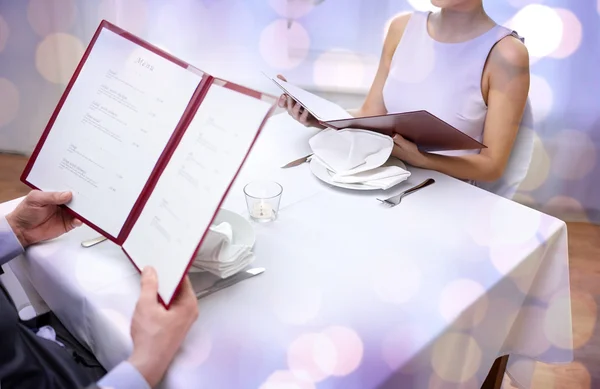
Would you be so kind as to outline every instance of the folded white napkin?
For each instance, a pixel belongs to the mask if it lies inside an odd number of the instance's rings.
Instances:
[[[228,223],[224,222],[220,224],[211,226],[199,250],[194,259],[192,266],[200,270],[204,270],[216,275],[221,278],[226,278],[242,270],[255,260],[251,246],[234,244],[233,241],[233,231],[232,226]]]
[[[355,129],[349,129],[339,130],[327,129],[312,137],[309,141],[310,146],[315,156],[319,158],[329,169],[340,175],[350,175],[373,169],[383,165],[388,159],[391,154],[394,143],[391,137],[370,131]]]
[[[385,190],[407,180],[411,173],[397,165],[397,161],[388,161],[392,151],[394,143],[391,137],[370,131],[355,129],[337,130],[327,129],[311,138],[309,142],[314,154],[313,158],[333,173],[332,182],[351,184],[360,184]]]
[[[411,173],[404,169],[391,163],[387,163],[382,166],[368,171],[348,176],[343,176],[335,175],[331,178],[334,182],[350,184],[360,184],[384,190],[386,190],[406,180],[410,177]]]

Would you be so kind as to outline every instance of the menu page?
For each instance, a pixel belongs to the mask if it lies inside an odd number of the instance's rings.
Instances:
[[[202,77],[107,29],[102,29],[79,75],[66,99],[26,180],[44,191],[73,191],[73,199],[69,207],[86,219],[111,235],[117,237],[149,177],[154,167],[175,129]]]
[[[297,86],[277,78],[266,76],[270,79],[286,93],[301,104],[306,109],[318,120],[325,122],[329,121],[354,118],[350,113],[340,106],[328,100],[307,91]]]
[[[165,303],[169,303],[181,280],[199,243],[210,224],[228,188],[232,182],[270,109],[273,105],[213,83],[178,146],[158,181],[144,208],[123,245],[125,250],[140,270],[149,264],[157,270],[159,281],[159,294]]]

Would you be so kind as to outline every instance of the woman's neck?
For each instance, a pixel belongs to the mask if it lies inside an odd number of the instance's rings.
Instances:
[[[496,23],[486,14],[481,3],[473,6],[461,8],[449,9],[444,8],[437,12],[430,15],[428,27],[432,36],[442,41],[459,41],[471,38],[477,36],[493,27]]]
[[[435,36],[447,40],[453,40],[457,39],[468,38],[472,36],[476,36],[489,29],[495,25],[494,21],[486,14],[481,3],[475,5],[461,8],[449,9],[442,9],[438,12],[431,15],[429,19],[430,26]]]

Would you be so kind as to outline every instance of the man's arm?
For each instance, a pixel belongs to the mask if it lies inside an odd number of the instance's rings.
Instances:
[[[0,216],[0,267],[23,252],[24,250],[16,235],[14,233],[5,216]]]
[[[106,374],[100,381],[89,386],[85,389],[130,389],[150,389],[149,385],[137,369],[126,360]],[[24,249],[8,221],[6,217],[2,215],[0,218],[0,266],[5,264],[12,259],[24,252]]]
[[[158,301],[158,281],[155,269],[148,267],[143,270],[141,281],[141,293],[133,316],[131,331],[134,347],[129,360],[120,364],[103,377],[98,383],[90,385],[87,389],[148,389],[157,385],[164,375],[190,328],[198,316],[198,305],[191,283],[187,277],[168,311]],[[35,243],[55,238],[82,224],[64,211],[61,205],[66,204],[71,200],[71,193],[46,192],[32,191],[17,207],[14,211],[4,217],[0,217],[0,265],[23,252],[23,248]]]
[[[150,389],[149,385],[144,378],[135,367],[128,362],[124,361],[110,371],[99,381],[86,387],[85,389]]]

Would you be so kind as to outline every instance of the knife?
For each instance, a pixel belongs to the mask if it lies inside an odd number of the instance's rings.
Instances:
[[[246,279],[250,278],[263,273],[265,270],[265,268],[259,267],[257,268],[253,268],[236,274],[227,278],[218,281],[210,287],[205,289],[201,291],[196,294],[196,298],[200,299],[218,291],[222,289],[226,288]]]
[[[313,155],[312,153],[308,155],[292,161],[281,167],[283,169],[297,166],[302,164],[306,162],[308,162],[309,158]]]
[[[85,248],[88,248],[105,241],[107,240],[107,238],[103,236],[101,236],[81,242],[81,246]]]

